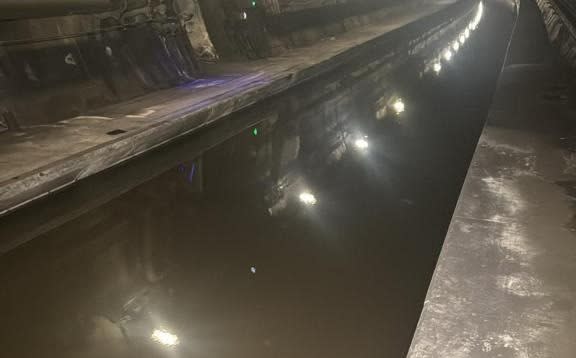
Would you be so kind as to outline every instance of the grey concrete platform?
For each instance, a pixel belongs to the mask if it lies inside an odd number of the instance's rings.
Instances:
[[[489,357],[518,358],[576,358],[576,89],[574,78],[562,72],[552,50],[545,43],[543,28],[536,19],[538,15],[532,2],[524,1],[516,34],[513,40],[508,65],[504,70],[488,121],[480,140],[443,247],[408,358],[466,358]]]
[[[406,36],[413,32],[417,33],[434,24],[449,20],[457,12],[471,7],[476,2],[464,0],[448,6],[449,2],[434,2],[414,8],[407,6],[391,9],[388,22],[351,31],[335,39],[325,41],[310,47],[296,49],[280,57],[249,63],[222,65],[215,69],[219,74],[202,79],[188,85],[159,92],[82,116],[65,120],[53,125],[27,128],[20,132],[0,135],[0,215],[5,214],[31,201],[70,185],[76,181],[104,170],[191,132],[224,116],[331,70],[387,46],[390,36]],[[430,22],[426,25],[418,24],[426,19]]]

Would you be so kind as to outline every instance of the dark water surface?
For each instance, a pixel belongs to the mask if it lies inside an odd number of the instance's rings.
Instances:
[[[226,119],[216,126],[84,183],[45,202],[3,219],[3,240],[27,241],[0,258],[0,348],[2,357],[402,357],[407,352],[439,251],[490,102],[505,52],[513,17],[494,5],[486,5],[481,23],[449,61],[443,59],[441,71],[435,62],[473,19],[470,15],[419,54],[394,58],[388,63],[347,68]],[[49,223],[43,216],[54,215]]]

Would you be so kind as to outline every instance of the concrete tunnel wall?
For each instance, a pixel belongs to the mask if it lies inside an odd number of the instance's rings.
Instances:
[[[48,123],[82,114],[92,109],[132,98],[194,79],[199,73],[199,67],[186,31],[184,13],[178,9],[176,2],[132,0],[110,11],[87,14],[74,14],[18,19],[0,22],[0,110],[5,118],[11,117],[20,126]]]
[[[554,46],[558,49],[565,60],[572,68],[576,68],[576,3],[572,0],[535,0],[542,13],[547,31],[550,39]]]
[[[36,17],[64,15],[71,13],[87,13],[108,10],[112,9],[118,6],[120,0],[0,0],[0,19],[12,19]]]
[[[347,31],[355,27],[366,25],[377,20],[378,16],[395,5],[401,4],[407,6],[417,4],[419,0],[303,0],[198,0],[210,34],[218,53],[225,58],[245,57],[252,58],[260,58],[278,54],[289,48],[310,45],[324,38],[328,38]],[[247,18],[240,24],[235,24],[235,20],[241,17]]]
[[[304,46],[376,21],[393,5],[407,2],[399,0],[248,0],[90,0],[85,1],[51,0],[40,2],[33,12],[30,6],[33,0],[19,1],[0,1],[0,9],[10,9],[10,20],[0,19],[0,120],[11,129],[29,125],[46,124],[88,113],[91,110],[187,82],[201,76],[202,68],[198,62],[207,62],[261,58],[277,55],[293,47]]]

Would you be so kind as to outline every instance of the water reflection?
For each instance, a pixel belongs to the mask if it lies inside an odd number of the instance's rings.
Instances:
[[[360,73],[358,68],[302,86],[284,96],[227,119],[245,129],[219,145],[210,144],[193,152],[179,151],[179,164],[110,202],[50,232],[4,257],[0,265],[3,289],[0,293],[4,325],[0,328],[0,340],[4,355],[16,357],[261,357],[349,357],[401,356],[408,347],[432,269],[484,118],[506,44],[501,25],[483,33],[492,47],[502,49],[479,61],[470,52],[473,40],[456,55],[469,59],[462,72],[448,71],[442,75],[448,86],[434,76],[421,77],[425,61],[433,61],[435,73],[441,73],[442,50],[450,47],[470,22],[468,16],[409,56],[403,52]]]
[[[152,339],[157,342],[163,345],[168,346],[175,346],[179,344],[179,340],[177,336],[165,330],[159,329],[155,329],[151,336]]]
[[[396,114],[399,115],[405,112],[406,107],[404,101],[400,98],[399,98],[395,100],[392,106]]]
[[[316,196],[309,192],[303,192],[299,195],[299,199],[304,205],[309,206],[313,206],[317,204],[317,201]]]
[[[367,139],[367,136],[363,136],[362,138],[359,138],[355,140],[354,145],[358,151],[366,151],[369,147],[369,143]]]

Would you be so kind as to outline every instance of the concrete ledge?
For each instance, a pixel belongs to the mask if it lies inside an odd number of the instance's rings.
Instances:
[[[576,279],[576,213],[574,204],[576,184],[574,107],[576,103],[576,85],[566,86],[559,66],[525,62],[520,65],[510,65],[503,71],[486,126],[480,139],[435,271],[408,358],[494,358],[572,358],[576,351]],[[532,21],[514,36],[510,52],[518,59],[526,59],[534,49],[545,53],[549,47],[547,43],[539,43],[544,27]],[[520,11],[520,23],[538,11],[535,4],[523,1]],[[532,47],[514,46],[518,39],[532,42]]]
[[[491,122],[483,133],[440,256],[408,358],[499,358],[572,358],[576,349],[574,334],[576,327],[576,249],[574,191],[576,181],[573,156],[565,141],[573,142],[573,129],[566,139],[565,126],[570,119],[566,111],[553,103],[542,105],[538,86],[523,81],[528,77],[548,80],[549,85],[555,83],[538,71],[529,74],[517,72],[512,77],[524,79],[499,92],[501,96],[519,94],[521,110],[515,113],[512,105],[491,113]],[[551,114],[557,119],[548,119]]]
[[[5,135],[0,138],[0,216],[32,201],[73,184],[77,181],[116,165],[209,124],[226,115],[278,93],[300,83],[352,62],[356,63],[369,54],[404,52],[408,54],[415,41],[406,40],[432,36],[429,30],[469,12],[477,2],[470,0],[464,0],[447,7],[435,5],[422,7],[417,13],[412,9],[401,15],[397,14],[389,23],[364,28],[349,32],[334,41],[326,41],[311,48],[302,48],[292,51],[284,56],[267,60],[219,67],[218,71],[225,74],[197,81],[185,86],[155,93],[132,101],[109,107],[99,112],[62,121],[54,125],[28,128],[23,132]]]

